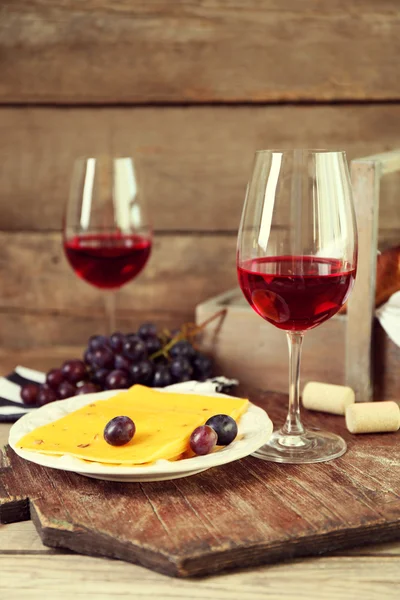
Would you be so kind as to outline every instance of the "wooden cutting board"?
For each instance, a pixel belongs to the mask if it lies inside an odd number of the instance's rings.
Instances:
[[[228,568],[242,567],[327,552],[355,545],[400,539],[400,433],[376,435],[352,436],[345,431],[344,418],[305,412],[304,419],[308,425],[322,427],[342,434],[348,441],[348,451],[341,459],[313,465],[281,465],[249,458],[190,477],[168,482],[124,484],[98,481],[70,473],[48,469],[22,460],[8,447],[0,456],[0,523],[32,519],[45,545],[70,549],[79,553],[112,557],[136,563],[166,574],[181,577],[214,573]],[[275,393],[249,392],[250,399],[265,408],[276,423],[284,420],[288,397]]]

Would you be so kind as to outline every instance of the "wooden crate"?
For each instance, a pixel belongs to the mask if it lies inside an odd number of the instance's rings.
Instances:
[[[357,401],[367,401],[373,399],[400,399],[400,349],[388,337],[374,318],[380,179],[385,175],[400,170],[400,150],[354,160],[350,163],[359,234],[359,259],[357,281],[351,296],[347,315],[337,315],[321,326],[307,333],[305,339],[301,374],[303,382],[313,380],[349,385],[355,390]],[[197,305],[196,320],[199,324],[222,309],[227,309],[224,318],[214,327],[208,327],[203,338],[204,349],[213,352],[220,372],[229,376],[238,377],[242,383],[278,391],[288,391],[288,352],[285,334],[257,316],[244,299],[238,288]]]
[[[241,383],[279,392],[288,392],[288,349],[284,333],[261,319],[250,307],[245,300],[240,289],[236,288],[198,305],[196,311],[196,321],[200,323],[225,308],[227,312],[222,319],[207,327],[202,338],[202,346],[205,351],[212,353],[215,358],[218,373],[231,377],[237,377]],[[303,349],[301,374],[302,382],[313,380],[339,384],[349,383],[345,364],[347,315],[338,315],[319,327],[306,333]],[[375,358],[373,365],[373,397],[378,400],[389,399],[400,400],[400,349],[388,337],[376,319],[373,326],[373,351]]]

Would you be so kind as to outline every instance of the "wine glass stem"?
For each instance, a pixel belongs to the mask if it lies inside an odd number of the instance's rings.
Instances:
[[[105,310],[107,318],[107,334],[110,335],[116,331],[116,291],[109,291],[111,292],[106,292],[104,296]]]
[[[287,332],[287,336],[289,349],[289,408],[286,421],[281,431],[286,435],[300,435],[304,434],[305,430],[301,422],[300,415],[300,365],[303,336],[303,332]]]

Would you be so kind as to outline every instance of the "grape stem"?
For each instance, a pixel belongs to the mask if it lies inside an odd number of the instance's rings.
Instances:
[[[149,360],[152,360],[161,356],[168,358],[168,352],[178,341],[191,339],[191,340],[201,332],[205,327],[218,318],[221,318],[221,322],[219,326],[221,326],[222,322],[226,315],[228,309],[224,308],[214,314],[199,325],[191,322],[184,324],[179,332],[162,348],[151,355]],[[165,331],[166,336],[169,332]]]

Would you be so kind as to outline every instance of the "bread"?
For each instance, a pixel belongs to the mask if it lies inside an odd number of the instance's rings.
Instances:
[[[384,251],[377,257],[377,274],[376,283],[375,306],[378,307],[389,299],[391,295],[400,290],[400,246],[397,246]],[[339,312],[344,314],[346,311],[346,305],[344,305]]]

